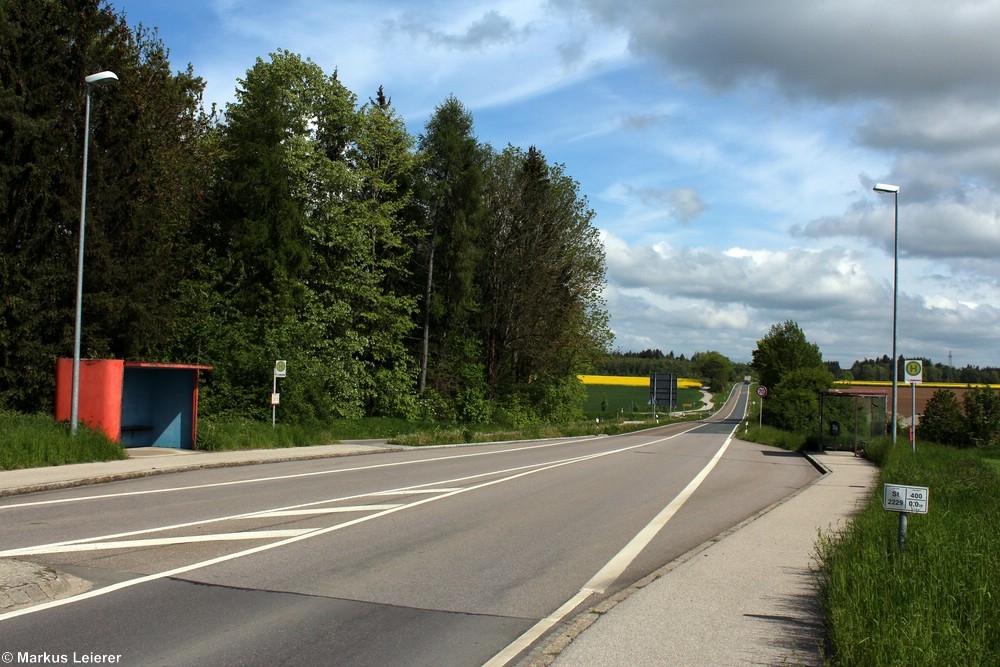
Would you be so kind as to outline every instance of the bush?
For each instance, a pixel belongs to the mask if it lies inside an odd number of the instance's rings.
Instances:
[[[952,444],[958,446],[967,446],[968,442],[965,420],[962,408],[954,392],[943,389],[936,390],[931,398],[927,403],[918,424],[917,433],[921,439],[943,444]]]
[[[990,447],[995,445],[1000,434],[1000,396],[992,389],[988,387],[976,387],[968,390],[963,397],[967,439],[973,445],[979,447]]]
[[[774,388],[774,396],[769,401],[769,409],[765,408],[765,420],[785,430],[801,433],[814,431],[816,424],[816,416],[819,412],[818,392],[831,386],[834,378],[824,367],[813,368],[799,368],[788,372]]]

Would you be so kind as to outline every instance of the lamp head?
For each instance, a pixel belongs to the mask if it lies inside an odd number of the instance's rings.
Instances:
[[[881,183],[879,183],[874,186],[873,190],[877,192],[897,194],[900,189],[899,186]]]
[[[85,81],[88,86],[92,85],[99,86],[108,85],[118,81],[117,75],[111,71],[103,71],[101,72],[95,73],[85,77]]]

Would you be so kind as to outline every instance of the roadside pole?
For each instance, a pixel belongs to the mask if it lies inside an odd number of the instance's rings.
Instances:
[[[759,414],[759,428],[763,427],[762,426],[762,421],[763,403],[768,391],[766,387],[762,385],[759,385],[756,390],[756,394],[760,397]]]
[[[916,385],[922,382],[922,360],[916,359],[905,360],[904,367],[904,380],[909,383],[911,388],[911,408],[910,429],[909,434],[912,452],[915,453],[915,429],[917,416],[916,411],[915,395]]]
[[[282,378],[286,377],[287,368],[287,364],[285,360],[276,360],[273,372],[273,381],[271,397],[272,417],[272,429],[276,428],[276,408],[280,401],[280,395],[278,392],[277,384],[278,377]]]

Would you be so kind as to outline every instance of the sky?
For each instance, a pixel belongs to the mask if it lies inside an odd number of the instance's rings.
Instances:
[[[594,0],[282,0],[111,0],[132,26],[156,27],[177,71],[190,65],[207,83],[205,101],[225,108],[253,63],[282,48],[310,59],[365,101],[381,86],[414,135],[419,135],[436,107],[452,94],[473,114],[476,137],[496,148],[534,146],[575,180],[594,213],[607,258],[606,304],[617,350],[685,354],[714,350],[737,362],[746,361],[771,327],[792,319],[828,361],[851,362],[892,353],[894,244],[898,239],[897,347],[898,355],[957,366],[1000,366],[1000,39],[1000,0]],[[893,196],[872,191],[876,182],[898,185],[898,235]]]

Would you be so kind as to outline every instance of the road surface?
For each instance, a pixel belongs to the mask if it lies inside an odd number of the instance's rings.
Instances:
[[[714,423],[677,424],[623,436],[415,450],[394,453],[187,472],[0,499],[0,557],[45,564],[93,583],[90,592],[0,615],[0,654],[6,664],[39,664],[44,656],[78,664],[99,662],[129,665],[511,665],[563,620],[609,596],[812,481],[818,475],[804,457],[731,438],[745,405],[746,387],[740,386]]]

